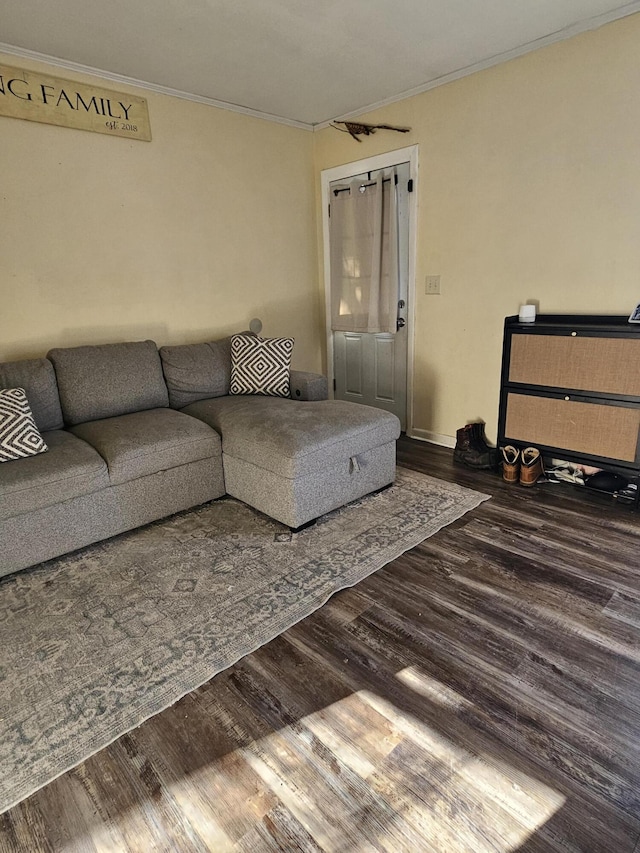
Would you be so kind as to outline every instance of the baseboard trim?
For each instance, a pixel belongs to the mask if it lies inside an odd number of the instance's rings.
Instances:
[[[408,432],[409,437],[441,446],[449,448],[455,448],[456,441],[455,437],[443,434],[436,433],[426,430],[415,428]]]

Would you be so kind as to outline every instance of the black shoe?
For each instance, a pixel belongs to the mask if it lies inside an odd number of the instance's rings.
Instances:
[[[482,470],[495,470],[497,466],[497,451],[484,444],[479,443],[475,435],[476,428],[483,426],[479,424],[468,424],[456,432],[456,446],[454,450],[454,459],[471,468]]]
[[[491,447],[486,440],[484,429],[485,426],[483,422],[471,423],[473,439],[477,448],[488,454],[491,462],[491,467],[494,471],[498,469],[499,455],[497,448]]]

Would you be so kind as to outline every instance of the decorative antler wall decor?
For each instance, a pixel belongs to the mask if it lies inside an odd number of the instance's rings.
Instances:
[[[363,141],[358,137],[362,135],[368,136],[374,134],[377,129],[381,129],[390,130],[402,133],[410,132],[411,128],[405,127],[397,127],[385,124],[380,124],[376,125],[346,121],[336,121],[330,125],[341,132],[348,132],[357,142]],[[344,129],[337,125],[344,125]]]

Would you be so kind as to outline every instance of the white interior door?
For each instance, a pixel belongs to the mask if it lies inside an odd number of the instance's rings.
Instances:
[[[406,320],[408,314],[409,286],[409,190],[410,168],[407,162],[396,165],[397,182],[396,186],[398,209],[398,260],[399,266],[398,329],[395,334],[375,333],[333,332],[333,338],[335,398],[378,407],[397,415],[405,432],[407,423],[407,368],[408,338]],[[372,172],[351,176],[347,181],[360,180],[367,185],[376,174]],[[331,198],[335,192],[344,191],[345,179],[330,184]]]

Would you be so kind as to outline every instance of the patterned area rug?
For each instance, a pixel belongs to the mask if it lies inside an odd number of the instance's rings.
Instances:
[[[311,527],[296,533],[228,497],[0,580],[0,813],[169,705],[316,610],[336,591],[353,585],[480,504],[489,497],[400,467],[393,487],[328,514]]]

